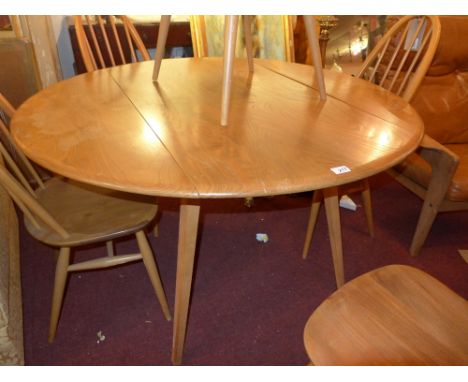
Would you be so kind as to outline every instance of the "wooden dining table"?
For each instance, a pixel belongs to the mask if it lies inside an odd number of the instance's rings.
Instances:
[[[27,100],[17,111],[11,123],[12,134],[16,142],[33,161],[57,174],[90,184],[135,193],[180,199],[180,208],[172,357],[174,364],[181,364],[186,331],[200,209],[199,199],[261,197],[323,189],[334,189],[338,186],[368,177],[392,167],[416,149],[423,136],[423,122],[413,108],[399,97],[363,80],[341,73],[325,70],[326,100],[320,100],[313,67],[299,64],[256,59],[251,73],[245,60],[239,59],[234,62],[229,125],[222,127],[219,122],[223,66],[221,58],[185,58],[163,60],[157,84],[152,82],[152,61],[120,66],[83,74],[48,87]],[[330,233],[335,235],[332,251],[337,278],[344,278],[342,256],[338,198],[336,193],[328,193],[325,199]]]

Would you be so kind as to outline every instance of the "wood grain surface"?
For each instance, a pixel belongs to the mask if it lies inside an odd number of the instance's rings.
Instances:
[[[11,124],[14,139],[31,159],[58,174],[92,184],[141,194],[191,198],[213,198],[259,196],[292,193],[340,185],[378,173],[401,161],[418,146],[423,134],[423,123],[415,111],[402,99],[367,82],[338,73],[324,71],[328,98],[322,102],[315,84],[313,67],[276,61],[256,60],[256,72],[250,73],[245,60],[236,60],[234,65],[229,126],[219,127],[223,67],[221,58],[184,59],[163,60],[157,84],[152,81],[153,62],[145,62],[120,66],[81,75],[54,85],[33,96],[18,109]],[[332,172],[331,168],[345,165],[351,172],[338,175]]]
[[[468,365],[468,302],[433,277],[418,269],[402,265],[390,265],[367,273],[351,281],[334,293],[318,307],[308,320],[304,333],[305,347],[310,358],[315,365]]]

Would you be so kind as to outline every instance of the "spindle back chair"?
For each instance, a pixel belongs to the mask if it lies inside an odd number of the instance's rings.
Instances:
[[[0,118],[0,129],[7,138],[7,142],[13,146],[19,158],[29,165],[28,170],[34,175],[39,186],[36,190],[31,186],[12,156],[0,140],[0,186],[4,188],[24,215],[25,227],[32,236],[39,241],[60,248],[56,269],[49,329],[49,343],[55,338],[68,272],[106,268],[139,260],[143,261],[165,317],[170,320],[171,316],[151,248],[143,231],[155,218],[158,208],[153,197],[130,194],[82,184],[56,176],[42,182],[29,161],[19,147],[15,145],[4,122]],[[110,243],[114,238],[135,234],[140,252],[135,254],[115,255],[111,253],[104,257],[70,264],[70,248],[93,243]],[[14,109],[4,97],[0,95],[0,106],[9,116],[13,116]]]
[[[431,63],[437,48],[440,36],[440,19],[436,16],[404,16],[393,25],[377,44],[367,57],[357,77],[374,83],[379,86],[399,95],[408,102],[412,99],[424,77]],[[370,189],[368,179],[353,184],[327,190],[318,190],[314,192],[308,225],[302,255],[303,259],[307,258],[321,202],[325,194],[330,198],[338,199],[341,195],[360,190],[370,235],[374,236]],[[331,216],[327,216],[329,232],[332,250],[335,254],[334,257],[341,259],[342,265],[342,250],[340,220],[340,216]],[[337,287],[343,286],[344,281],[344,270],[335,267],[335,272]]]
[[[437,16],[414,16],[405,16],[396,22],[377,44],[365,60],[357,77],[366,79],[400,96],[409,102],[414,95],[425,75],[431,63],[438,45],[440,33],[440,22]]]
[[[99,69],[140,61],[150,60],[150,56],[144,44],[135,27],[127,16],[91,16],[88,15],[84,16],[75,16],[74,21],[79,48],[87,71],[91,72]],[[139,52],[141,57],[136,53]]]

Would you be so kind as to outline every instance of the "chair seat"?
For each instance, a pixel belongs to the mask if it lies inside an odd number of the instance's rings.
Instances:
[[[25,216],[25,224],[27,229],[33,237],[45,243],[56,246],[73,246],[109,240],[136,232],[145,227],[155,216],[157,212],[156,197],[130,194],[87,185],[59,177],[55,177],[46,182],[44,189],[37,189],[36,194],[39,202],[58,222],[69,233],[69,237],[64,238],[47,226],[38,221],[41,226],[37,227]]]
[[[334,293],[317,308],[307,322],[304,333],[305,347],[312,362],[317,365],[468,365],[468,302],[434,278],[416,268],[400,265],[391,265],[367,273],[349,282]]]
[[[468,144],[445,144],[444,146],[459,156],[460,160],[459,165],[453,177],[445,198],[450,201],[463,202],[468,201]],[[403,173],[408,177],[423,187],[427,188],[431,177],[431,168],[428,162],[427,162],[418,155],[412,154],[401,164],[395,168],[398,172]]]

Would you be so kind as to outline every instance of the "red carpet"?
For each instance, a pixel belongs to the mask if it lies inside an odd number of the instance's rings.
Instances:
[[[203,202],[199,242],[183,365],[303,365],[308,362],[302,339],[302,332],[307,319],[317,305],[335,290],[335,282],[324,213],[322,209],[308,260],[302,260],[301,255],[310,203],[310,194],[269,198],[256,198],[254,208],[243,207],[243,200],[213,200]],[[171,365],[172,323],[165,321],[142,264],[137,263],[112,269],[72,274],[68,284],[56,339],[52,345],[47,342],[48,321],[55,263],[54,250],[35,241],[22,228],[21,235],[25,347],[26,365]],[[411,259],[408,250],[422,201],[384,175],[372,180],[375,227],[375,238],[369,237],[362,207],[356,212],[342,210],[342,220],[345,274],[347,280],[380,266],[396,263],[412,265],[428,272],[462,295],[468,297],[468,268],[456,249],[468,249],[468,215],[465,211],[440,214],[419,257]],[[171,309],[173,311],[176,265],[178,218],[178,205],[174,200],[160,199],[160,235],[156,239],[149,234]],[[134,240],[117,242],[117,252],[133,251],[137,248]],[[81,258],[94,255],[105,247],[85,249],[75,254]],[[268,233],[268,243],[258,243],[255,238],[256,233]],[[98,332],[106,337],[98,342]],[[358,196],[352,198],[360,205]]]

